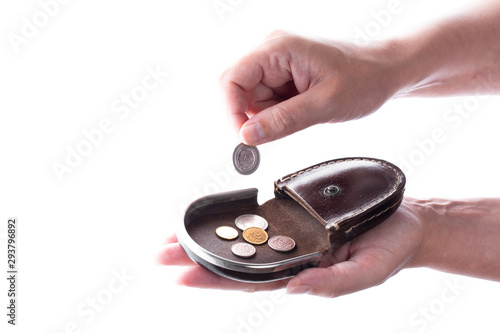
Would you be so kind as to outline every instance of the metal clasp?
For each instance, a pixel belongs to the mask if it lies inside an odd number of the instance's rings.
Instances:
[[[327,187],[323,190],[324,195],[332,197],[340,193],[340,188],[338,186],[334,185],[331,185]]]

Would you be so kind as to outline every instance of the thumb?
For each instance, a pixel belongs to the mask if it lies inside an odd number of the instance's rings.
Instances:
[[[257,113],[243,124],[240,130],[240,139],[245,143],[249,145],[257,145],[279,139],[318,123],[324,120],[320,117],[324,115],[323,104],[314,89],[311,89],[302,93],[280,103],[271,106]]]

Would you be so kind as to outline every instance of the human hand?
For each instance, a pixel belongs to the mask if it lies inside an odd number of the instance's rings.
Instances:
[[[289,293],[308,293],[319,296],[334,297],[351,293],[380,284],[404,268],[412,265],[412,261],[418,254],[424,239],[424,227],[420,213],[418,201],[410,198],[405,198],[398,210],[381,224],[350,242],[345,244],[334,253],[326,255],[318,268],[310,268],[303,271],[293,278],[265,283],[247,283],[235,281],[219,276],[198,265],[191,261],[177,241],[175,236],[171,237],[158,256],[159,263],[165,265],[185,265],[189,268],[180,276],[178,282],[182,285],[194,287],[254,291],[277,289],[287,287]]]
[[[256,145],[275,140],[316,124],[329,122],[333,123],[360,118],[376,110],[396,93],[400,87],[400,73],[396,68],[397,62],[389,44],[380,43],[377,47],[359,47],[345,43],[312,40],[279,31],[274,33],[260,46],[253,52],[236,63],[222,75],[221,81],[227,103],[230,120],[239,132],[241,140],[250,145]]]

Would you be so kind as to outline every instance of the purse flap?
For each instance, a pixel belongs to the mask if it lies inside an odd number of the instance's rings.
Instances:
[[[402,171],[394,165],[382,160],[370,158],[347,158],[333,160],[318,164],[283,177],[275,182],[275,196],[280,197],[290,197],[301,205],[330,231],[343,230],[347,232],[377,215],[381,214],[400,203],[401,197],[394,201],[395,197],[402,196],[405,183],[405,177]],[[392,206],[387,206],[388,202]]]

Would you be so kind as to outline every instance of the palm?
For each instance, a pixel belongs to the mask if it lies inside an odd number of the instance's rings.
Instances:
[[[360,236],[350,243],[345,244],[337,251],[326,256],[321,263],[320,268],[306,270],[291,280],[289,287],[305,284],[312,286],[312,293],[317,295],[333,297],[350,293],[380,284],[406,266],[413,255],[418,250],[423,238],[422,226],[418,219],[413,212],[412,205],[415,201],[407,197],[398,210],[389,218],[380,225],[368,232]]]
[[[332,297],[350,293],[380,284],[403,268],[407,266],[413,254],[417,252],[423,238],[422,224],[413,212],[413,205],[417,202],[413,199],[405,198],[399,209],[388,219],[380,225],[349,243],[345,244],[335,252],[325,256],[319,267],[305,270],[292,279],[256,284],[233,281],[219,276],[193,263],[188,257],[173,237],[160,254],[159,259],[160,263],[168,265],[187,265],[191,267],[179,277],[179,282],[184,285],[206,288],[231,289],[250,291],[275,289],[287,286],[290,292],[305,292],[310,287],[309,292],[316,295]]]

